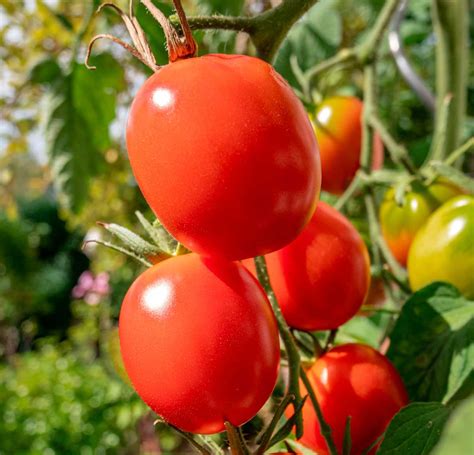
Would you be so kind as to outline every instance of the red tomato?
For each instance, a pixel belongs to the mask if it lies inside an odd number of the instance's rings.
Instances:
[[[363,104],[358,98],[347,96],[336,96],[324,100],[318,107],[313,124],[320,149],[322,174],[322,189],[330,193],[339,194],[343,192],[350,183],[359,167],[361,150],[362,132],[361,123]],[[379,135],[375,133],[373,145],[373,169],[380,169],[383,164],[383,144]]]
[[[346,218],[336,210],[324,202],[320,202],[312,219],[300,235],[291,243],[279,251],[266,255],[267,264],[270,280],[285,319],[291,327],[308,331],[333,329],[338,327],[355,315],[365,300],[370,284],[370,261],[366,246],[358,232]],[[243,262],[254,272],[255,268],[250,260]]]
[[[404,406],[408,403],[408,396],[399,374],[387,358],[369,346],[358,344],[346,344],[333,349],[318,359],[307,373],[318,400],[325,419],[331,427],[334,441],[340,454],[342,449],[344,433],[347,416],[351,415],[351,433],[352,445],[351,454],[359,455],[373,443],[384,431],[392,417]],[[319,429],[319,424],[312,404],[307,400],[303,408],[304,432],[301,442],[321,455],[330,453]]]
[[[317,202],[321,180],[318,148],[308,116],[290,87],[270,65],[258,59],[241,55],[208,55],[182,60],[165,66],[148,79],[139,91],[132,104],[127,127],[127,146],[133,171],[144,196],[156,215],[173,236],[190,249],[203,255],[212,255],[232,259],[241,259],[264,254],[282,247],[295,238],[312,216]]]
[[[119,331],[121,350],[126,370],[138,394],[151,408],[168,422],[185,431],[196,433],[215,433],[223,430],[225,419],[236,425],[241,425],[253,417],[269,397],[277,379],[279,360],[279,336],[276,322],[264,291],[256,280],[241,264],[203,258],[195,254],[188,254],[163,261],[144,272],[132,285],[125,297],[120,314]]]

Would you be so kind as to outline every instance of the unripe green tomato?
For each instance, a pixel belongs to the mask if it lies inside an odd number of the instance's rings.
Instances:
[[[412,184],[412,190],[405,195],[405,200],[403,205],[399,206],[395,199],[395,192],[394,188],[390,188],[386,193],[379,212],[379,216],[383,235],[393,255],[401,265],[406,266],[409,249],[417,232],[425,223],[433,211],[445,202],[463,193],[460,188],[445,179],[439,178],[428,187],[416,183]]]
[[[445,281],[455,285],[467,298],[474,298],[474,196],[463,195],[450,200],[432,214],[425,225],[420,229],[414,240],[409,252],[408,261],[408,274],[411,287],[415,291],[435,281]]]

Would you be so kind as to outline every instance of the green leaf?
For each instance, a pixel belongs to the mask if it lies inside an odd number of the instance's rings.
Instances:
[[[404,408],[396,414],[390,423],[386,431],[385,436],[376,455],[427,455],[438,441],[443,427],[449,415],[449,409],[445,406],[439,403],[412,403]]]
[[[89,179],[103,170],[103,151],[110,147],[109,125],[115,117],[116,99],[117,92],[123,88],[124,82],[123,70],[116,60],[109,54],[97,55],[93,60],[98,69],[90,72],[82,65],[74,64],[70,72],[59,80],[50,93],[50,101],[46,124],[46,136],[48,147],[48,153],[56,186],[66,206],[77,214],[87,199]]]
[[[353,343],[353,342],[367,344],[377,349],[378,348],[378,344],[383,334],[383,324],[378,325],[370,318],[363,316],[356,316],[339,328],[336,338],[336,344]],[[388,317],[384,315],[379,317],[385,321]]]
[[[442,433],[441,438],[432,453],[433,455],[460,454],[470,454],[474,453],[474,438],[472,434],[472,425],[474,421],[474,396],[471,396],[469,399],[459,404],[457,408],[453,411]]]
[[[391,344],[387,355],[397,368],[403,379],[412,401],[447,401],[473,391],[474,345],[473,341],[474,325],[474,303],[463,298],[457,289],[450,285],[442,283],[434,283],[415,293],[404,306],[391,335]]]
[[[55,58],[46,58],[35,65],[31,68],[29,76],[29,81],[36,84],[53,84],[63,75],[60,67]]]
[[[342,23],[340,15],[337,8],[337,1],[329,0],[318,3],[310,9],[300,22],[293,27],[281,47],[277,55],[275,63],[275,67],[295,88],[299,85],[291,68],[290,60],[292,56],[296,57],[298,63],[302,70],[307,70],[322,60],[331,56],[335,53],[341,43],[342,37]]]

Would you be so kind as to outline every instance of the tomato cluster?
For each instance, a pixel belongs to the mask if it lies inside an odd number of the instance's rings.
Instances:
[[[403,203],[400,206],[396,201],[394,188],[390,188],[386,193],[380,208],[380,221],[383,235],[388,245],[396,259],[404,266],[406,266],[409,251],[416,234],[425,223],[433,211],[445,202],[454,197],[462,194],[462,190],[450,182],[444,179],[440,179],[427,186],[415,182],[411,185],[412,189],[405,194]]]
[[[254,416],[269,397],[277,380],[279,360],[279,341],[277,325],[265,293],[258,282],[238,260],[269,253],[288,244],[301,232],[314,213],[319,195],[321,175],[317,142],[305,110],[288,85],[270,65],[258,59],[245,56],[209,55],[178,61],[157,71],[138,92],[131,107],[127,130],[127,145],[133,172],[149,205],[172,235],[195,253],[169,259],[154,266],[137,279],[126,295],[120,315],[120,342],[125,367],[136,390],[148,405],[170,423],[188,432],[213,433],[224,430],[225,420],[239,426]]]
[[[189,433],[214,433],[224,430],[226,421],[238,427],[253,417],[271,395],[278,377],[280,354],[278,326],[265,292],[256,278],[253,257],[263,255],[266,259],[270,281],[289,327],[305,331],[336,329],[358,313],[370,288],[370,262],[367,248],[354,226],[334,208],[318,200],[321,184],[321,166],[316,136],[321,143],[323,186],[329,191],[342,192],[357,171],[360,154],[361,118],[362,103],[354,98],[333,98],[318,110],[314,131],[307,114],[287,83],[266,62],[247,56],[209,55],[177,61],[158,70],[141,88],[132,103],[127,130],[127,146],[134,175],[147,202],[169,232],[193,253],[167,259],[154,265],[135,280],[122,304],[119,327],[121,351],[127,374],[141,398],[167,422]],[[365,448],[382,433],[393,414],[406,403],[406,393],[397,372],[381,354],[363,345],[341,345],[318,359],[308,373],[326,417],[334,431],[339,447],[346,416],[352,414],[354,450]],[[303,442],[326,454],[312,407],[304,405],[305,431]],[[378,162],[381,166],[383,147],[378,142]],[[339,120],[342,105],[348,121]]]

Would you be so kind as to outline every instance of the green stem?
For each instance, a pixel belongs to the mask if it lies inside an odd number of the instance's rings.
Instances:
[[[364,182],[360,175],[359,171],[355,176],[350,184],[345,191],[339,198],[334,206],[338,211],[342,210],[349,200],[355,195],[357,191],[364,187]]]
[[[300,372],[301,379],[308,393],[311,402],[316,413],[321,433],[326,442],[330,455],[338,455],[337,449],[333,440],[332,436],[332,432],[331,428],[324,418],[323,414],[316,396],[314,391],[305,371],[302,368]],[[336,399],[338,397],[333,397]]]
[[[405,147],[397,142],[391,135],[381,120],[376,113],[372,111],[369,115],[369,123],[379,134],[388,151],[393,162],[402,166],[411,174],[415,175],[417,172]]]
[[[281,338],[285,347],[287,355],[289,370],[289,379],[288,394],[292,394],[295,398],[293,404],[295,411],[296,412],[302,400],[299,384],[299,379],[301,368],[301,361],[298,350],[289,328],[284,318],[271,285],[267,270],[266,261],[263,256],[255,257],[255,264],[258,278],[267,295],[276,318]],[[296,420],[296,436],[299,440],[303,433],[303,423],[301,413],[298,413]]]
[[[469,17],[468,4],[467,0],[433,0],[432,6],[433,24],[437,41],[436,50],[436,82],[437,114],[442,109],[442,105],[447,95],[452,95],[452,99],[448,108],[447,123],[444,127],[442,123],[443,120],[440,115],[436,115],[434,136],[436,137],[438,130],[445,128],[446,134],[444,143],[434,151],[430,159],[442,160],[451,152],[459,146],[465,118],[466,106],[467,72],[469,57],[468,35]]]
[[[457,149],[452,152],[445,160],[445,164],[450,165],[454,164],[454,163],[466,153],[470,151],[470,150],[474,148],[474,137],[472,137],[461,146]]]
[[[358,47],[357,51],[359,59],[362,64],[366,64],[373,60],[376,52],[380,45],[383,36],[386,30],[392,16],[399,4],[399,0],[386,0],[384,5],[379,15],[366,40]]]
[[[222,29],[240,31],[248,33],[256,48],[258,56],[263,59],[268,61],[272,61],[279,47],[290,29],[297,20],[317,2],[317,0],[283,0],[279,5],[254,17],[249,17],[211,16],[207,17],[201,16],[187,18],[192,29]]]
[[[263,455],[267,448],[276,427],[285,410],[288,406],[293,399],[294,401],[294,395],[286,395],[283,399],[279,406],[278,406],[268,427],[265,431],[260,441],[260,445],[255,455]]]

